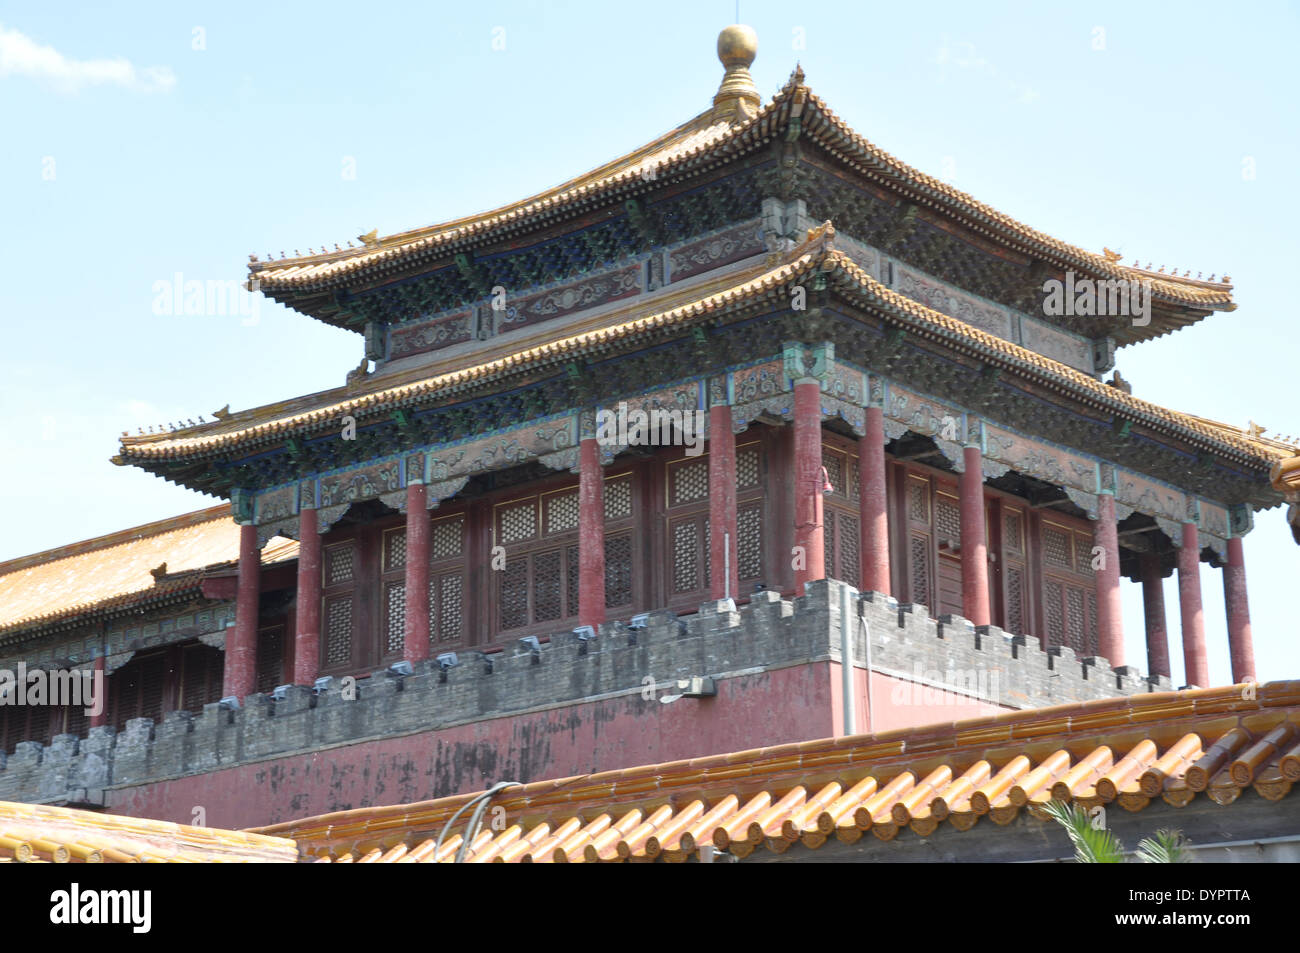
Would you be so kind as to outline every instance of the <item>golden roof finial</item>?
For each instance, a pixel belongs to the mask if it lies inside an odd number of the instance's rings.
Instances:
[[[743,122],[757,113],[761,99],[748,68],[755,60],[757,49],[757,37],[755,31],[748,26],[736,24],[727,27],[717,36],[717,55],[725,69],[724,78],[714,98],[714,114],[717,119],[728,119],[733,122]]]

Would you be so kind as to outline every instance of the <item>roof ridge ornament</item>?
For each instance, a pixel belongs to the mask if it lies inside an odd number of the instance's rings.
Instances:
[[[727,27],[719,33],[717,44],[717,55],[725,69],[723,80],[714,98],[713,118],[737,124],[747,121],[757,114],[762,100],[748,68],[754,61],[757,50],[757,35],[750,26],[736,24]]]

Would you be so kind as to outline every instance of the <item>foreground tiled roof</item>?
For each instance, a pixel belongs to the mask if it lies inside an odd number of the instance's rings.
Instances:
[[[853,844],[869,833],[883,842],[902,836],[959,836],[984,820],[1005,827],[1024,809],[1038,815],[1049,798],[1140,812],[1156,799],[1181,808],[1199,796],[1229,806],[1249,791],[1272,802],[1287,797],[1300,776],[1300,680],[1109,699],[846,738],[813,741],[506,788],[489,803],[504,811],[505,825],[484,825],[466,852],[468,862],[562,862],[683,861],[707,844],[742,857],[759,850],[817,849],[833,839]],[[340,862],[451,862],[462,845],[467,810],[439,849],[436,841],[449,819],[470,800],[470,794],[414,804],[353,810],[262,828],[258,832],[295,839],[305,859]]]
[[[838,290],[923,335],[959,347],[976,356],[1046,382],[1052,388],[1133,421],[1173,433],[1209,449],[1267,468],[1278,458],[1295,452],[1295,448],[1143,401],[1068,366],[931,309],[889,289],[833,248],[834,228],[826,222],[780,262],[748,266],[692,289],[693,297],[681,302],[682,290],[670,287],[662,294],[604,314],[602,326],[507,353],[466,366],[463,358],[407,372],[405,376],[381,376],[364,392],[350,393],[344,388],[235,414],[219,421],[171,434],[122,437],[119,463],[209,459],[237,449],[244,452],[276,445],[292,435],[310,436],[335,430],[346,414],[363,420],[443,399],[538,368],[584,357],[589,359],[660,333],[767,299],[776,300],[800,280],[819,271],[834,278]]]
[[[923,208],[931,209],[1012,250],[1099,278],[1150,281],[1153,300],[1205,310],[1234,310],[1231,285],[1157,273],[1123,264],[1049,236],[896,159],[854,131],[805,85],[802,70],[796,70],[782,90],[748,122],[713,122],[711,110],[634,152],[535,196],[489,212],[389,236],[370,246],[248,265],[263,291],[322,291],[402,273],[470,247],[587,210],[647,186],[640,172],[653,165],[657,184],[682,179],[752,150],[759,144],[796,130],[862,175]],[[1169,328],[1119,328],[1120,344],[1152,336]],[[1194,315],[1173,320],[1191,324]]]
[[[244,832],[186,826],[169,822],[112,815],[60,807],[0,802],[0,862],[80,862],[95,863],[174,862],[237,863],[260,862],[293,863],[299,857],[293,840]]]
[[[83,618],[92,613],[167,600],[197,590],[203,570],[234,562],[238,558],[239,528],[230,515],[230,505],[222,505],[135,527],[78,543],[0,563],[0,635]],[[276,539],[261,552],[264,564],[296,558],[296,541]]]

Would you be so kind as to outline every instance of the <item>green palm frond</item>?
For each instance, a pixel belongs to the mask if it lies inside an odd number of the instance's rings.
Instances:
[[[1076,805],[1051,799],[1044,807],[1045,812],[1064,827],[1075,849],[1077,863],[1124,863],[1124,850],[1118,839],[1109,830],[1095,827],[1085,811]]]
[[[1190,861],[1190,855],[1186,848],[1187,843],[1182,832],[1160,829],[1152,836],[1141,841],[1136,852],[1137,857],[1144,863],[1185,863]]]

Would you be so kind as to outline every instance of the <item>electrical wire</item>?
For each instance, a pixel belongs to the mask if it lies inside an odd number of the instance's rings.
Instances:
[[[478,794],[460,806],[447,822],[439,836],[435,845],[434,858],[438,856],[445,838],[460,816],[470,807],[477,807],[456,856],[455,863],[463,863],[469,844],[476,838],[483,813],[489,801],[496,793],[510,786],[523,786],[519,781],[502,781],[495,784],[490,788]]]

